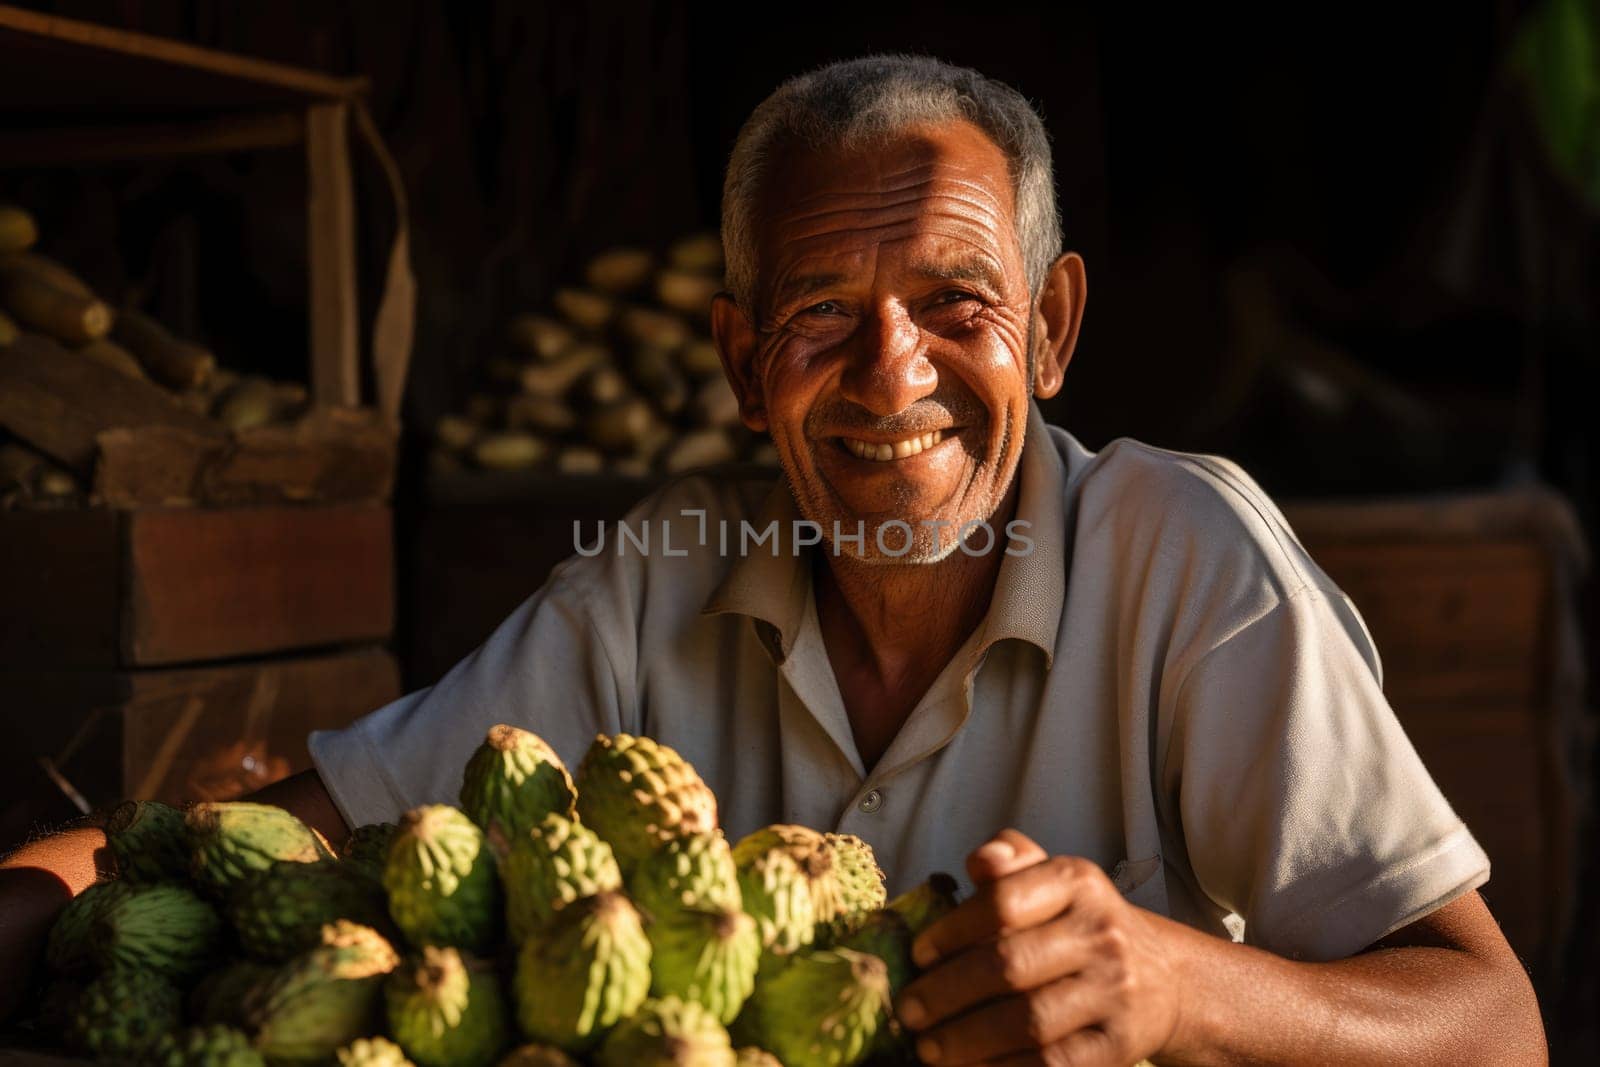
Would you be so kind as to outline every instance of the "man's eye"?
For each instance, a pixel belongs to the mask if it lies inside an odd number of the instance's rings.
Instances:
[[[831,301],[825,301],[804,309],[809,313],[834,314],[841,310],[835,302]]]
[[[941,295],[938,302],[945,304],[952,304],[962,302],[968,300],[977,300],[976,295],[969,292],[952,290]]]

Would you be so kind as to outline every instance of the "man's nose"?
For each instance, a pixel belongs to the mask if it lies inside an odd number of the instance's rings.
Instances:
[[[889,304],[878,308],[866,318],[852,339],[846,367],[841,382],[841,392],[845,398],[880,416],[894,415],[934,392],[937,386],[937,372],[926,356],[925,338],[902,306]]]

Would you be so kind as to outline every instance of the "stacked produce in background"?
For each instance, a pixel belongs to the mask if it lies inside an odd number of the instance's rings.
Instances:
[[[716,799],[691,766],[668,746],[630,735],[599,736],[573,777],[543,740],[504,724],[491,730],[465,769],[459,807],[432,804],[408,811],[398,824],[360,827],[338,851],[283,809],[245,802],[196,804],[184,813],[154,802],[125,802],[105,824],[120,876],[91,887],[67,905],[50,933],[47,961],[53,977],[34,1010],[33,1027],[96,1059],[179,1065],[293,1063],[460,1065],[679,1064],[845,1067],[874,1058],[909,1058],[908,1040],[893,1019],[891,997],[912,975],[911,938],[954,905],[954,882],[942,874],[891,902],[869,846],[857,838],[788,825],[767,827],[730,846],[718,827]]]
[[[505,352],[487,363],[480,386],[461,413],[443,416],[434,427],[434,469],[543,470],[568,474],[612,473],[631,476],[677,471],[737,459],[777,464],[768,439],[745,430],[708,331],[710,304],[722,281],[722,249],[714,233],[679,240],[661,258],[644,249],[618,248],[596,257],[587,267],[582,285],[556,290],[549,310],[515,316],[506,327]]]
[[[28,337],[47,339],[52,353],[60,345],[130,379],[154,385],[175,398],[185,409],[215,422],[218,430],[238,432],[265,425],[291,423],[307,410],[307,394],[304,385],[243,376],[218,365],[215,356],[204,347],[173,336],[163,325],[131,308],[115,309],[65,265],[32,251],[39,233],[33,218],[20,207],[0,203],[0,350]],[[82,504],[89,490],[81,474],[19,438],[13,438],[0,429],[0,509]]]

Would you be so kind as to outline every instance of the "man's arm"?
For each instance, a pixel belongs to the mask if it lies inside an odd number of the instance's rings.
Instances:
[[[62,907],[82,890],[115,871],[104,833],[98,827],[81,825],[27,844],[0,862],[0,1021],[8,1017],[16,1006],[43,951],[51,925]],[[314,768],[287,778],[243,799],[284,807],[338,845],[348,833],[344,820]]]
[[[928,1064],[1047,1063],[1053,1067],[1122,1066],[1145,1055],[1163,1064],[1321,1063],[1360,1064],[1546,1064],[1548,1060],[1539,1008],[1525,973],[1478,895],[1471,892],[1348,959],[1306,964],[1209,935],[1126,903],[1094,863],[1047,855],[1025,836],[1007,830],[975,853],[968,865],[979,893],[918,938],[915,956],[930,971],[907,988],[899,1004],[902,1020],[918,1032],[918,1054]]]

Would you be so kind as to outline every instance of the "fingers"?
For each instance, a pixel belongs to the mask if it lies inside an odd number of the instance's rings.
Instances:
[[[1037,926],[1064,912],[1076,899],[1096,886],[1095,879],[1109,887],[1104,875],[1091,861],[1075,857],[1052,857],[990,884],[980,884],[976,894],[926,929],[913,943],[913,959],[924,970],[954,953],[1007,931]]]
[[[1059,916],[1039,928],[1009,934],[964,950],[909,984],[898,999],[897,1015],[902,1023],[918,1031],[942,1022],[988,1000],[1035,988],[1082,970],[1092,961],[1098,948],[1094,940],[1079,929],[1078,915]]]
[[[1025,835],[1013,829],[1006,829],[1001,831],[970,854],[967,860],[968,873],[975,885],[994,881],[1045,860],[1048,855],[1044,849]]]
[[[1006,1056],[1046,1048],[1071,1037],[1074,1033],[1097,1022],[1101,1015],[1094,985],[1077,976],[1057,980],[1028,991],[989,1002],[952,1021],[918,1035],[916,1047],[919,1058],[926,1064],[948,1067],[991,1062]]]
[[[1117,1048],[1117,1044],[1105,1031],[1095,1027],[1088,1027],[1068,1036],[1048,1047],[1032,1049],[998,1057],[989,1061],[990,1067],[1124,1067],[1132,1059],[1131,1054]],[[1147,1060],[1133,1066],[1146,1067]]]

